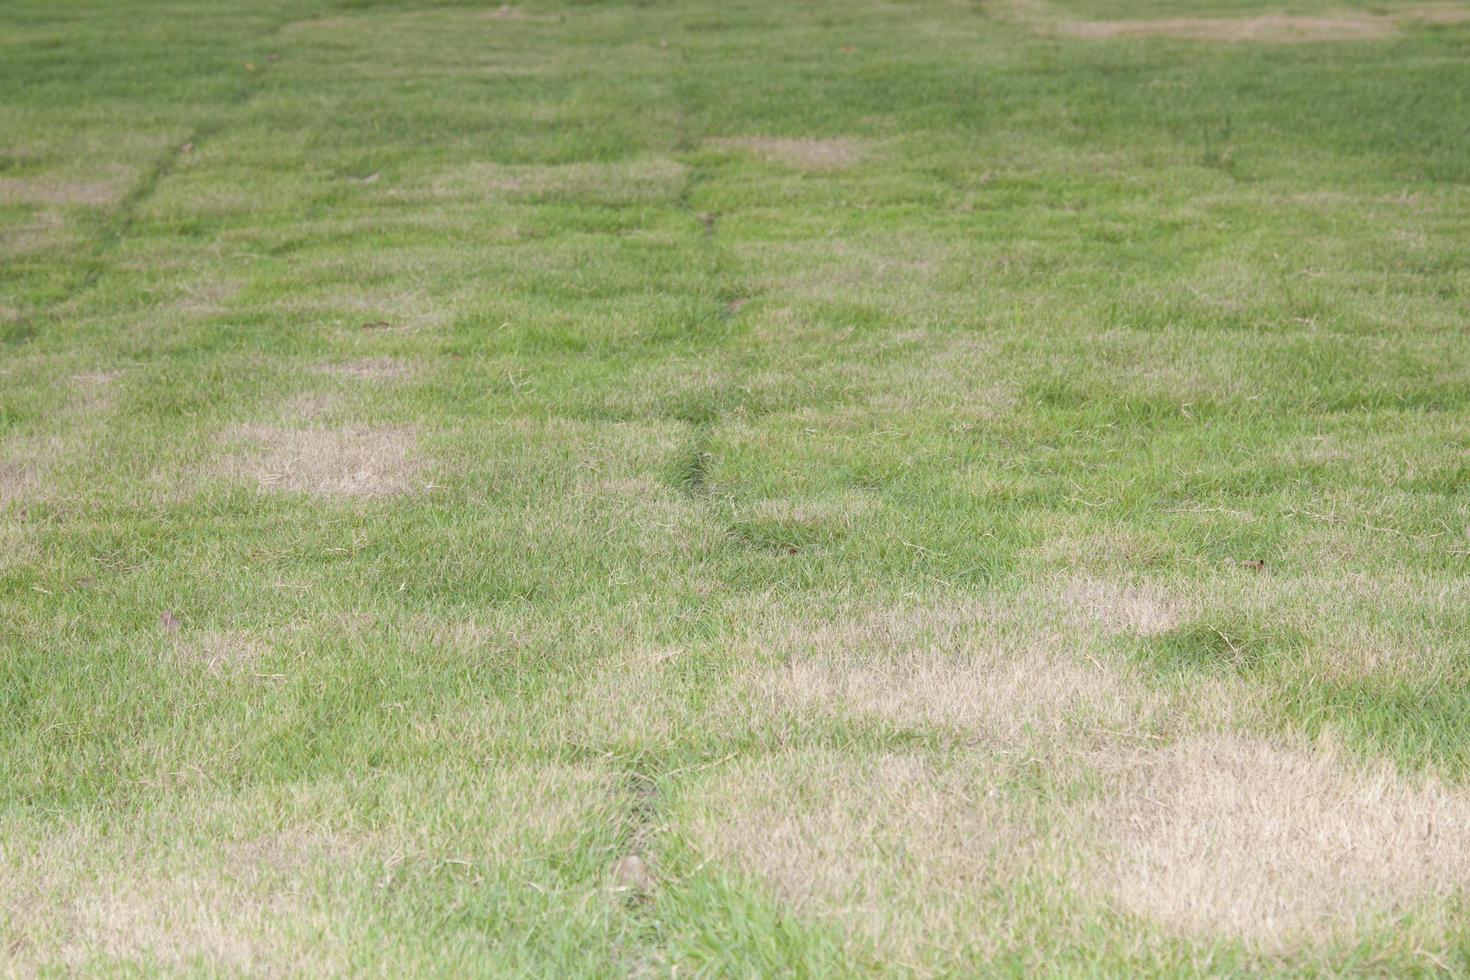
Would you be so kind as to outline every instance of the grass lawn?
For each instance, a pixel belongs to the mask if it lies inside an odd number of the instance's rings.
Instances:
[[[0,974],[708,976],[1470,973],[1470,5],[1399,0],[927,0],[9,0],[0,6]]]

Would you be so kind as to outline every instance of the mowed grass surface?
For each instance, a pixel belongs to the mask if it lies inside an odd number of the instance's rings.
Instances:
[[[868,0],[525,3],[294,0],[65,3],[10,0],[0,12],[0,955],[6,972],[528,975],[1463,973],[1470,965],[1470,6],[1241,0]]]

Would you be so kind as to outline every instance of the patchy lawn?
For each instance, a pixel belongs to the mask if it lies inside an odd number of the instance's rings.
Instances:
[[[1470,972],[1470,5],[1230,0],[672,0],[666,3],[454,0],[9,0],[0,17],[0,973],[46,974],[943,975]]]

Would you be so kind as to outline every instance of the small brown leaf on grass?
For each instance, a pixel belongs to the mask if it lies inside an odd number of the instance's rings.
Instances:
[[[165,633],[177,633],[181,627],[181,622],[172,610],[165,610],[160,617],[160,623],[161,627]]]

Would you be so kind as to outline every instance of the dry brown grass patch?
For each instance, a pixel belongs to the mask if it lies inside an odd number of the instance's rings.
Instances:
[[[75,408],[84,413],[93,413],[107,410],[112,405],[114,384],[121,375],[121,371],[111,370],[78,373],[71,378],[72,387],[76,394]]]
[[[950,414],[954,426],[965,430],[986,426],[1018,405],[1021,400],[1015,380],[990,376],[998,359],[990,342],[971,336],[941,336],[917,341],[911,356],[881,367],[869,366],[861,369],[860,382],[868,394],[866,402],[869,407],[884,413],[940,409]],[[987,468],[983,473],[993,473],[993,468]]]
[[[323,426],[328,418],[341,409],[343,401],[342,393],[334,391],[318,392],[309,391],[299,393],[288,398],[280,407],[280,417],[288,423],[297,425],[309,423]]]
[[[810,750],[736,762],[713,778],[680,828],[707,856],[760,879],[797,912],[831,919],[864,935],[907,962],[921,961],[954,940],[981,945],[989,928],[1003,934],[1010,910],[1001,886],[1045,862],[1051,844],[1036,831],[1032,813],[1006,782],[1010,772],[989,760],[972,760],[952,769],[939,769],[919,755],[848,756],[828,751]]]
[[[449,321],[453,308],[444,298],[433,296],[423,290],[375,291],[359,288],[331,289],[319,295],[288,300],[281,306],[284,310],[310,316],[331,317],[336,324],[355,333],[378,334],[412,334],[441,327]]]
[[[1043,616],[1021,619],[1023,610],[979,606],[891,609],[809,627],[793,625],[791,635],[762,637],[757,643],[786,658],[779,664],[759,670],[748,678],[742,705],[753,701],[776,714],[795,712],[853,713],[903,726],[943,725],[978,733],[1002,743],[1017,744],[1035,737],[1055,738],[1072,729],[1108,731],[1135,726],[1147,698],[1121,668],[1111,668],[1071,647]]]
[[[756,313],[755,328],[772,343],[790,344],[792,326],[811,338],[811,324],[793,323],[793,316],[774,304],[812,299],[824,302],[861,302],[908,318],[919,300],[931,308],[945,306],[958,296],[946,280],[947,270],[957,268],[954,247],[917,234],[861,240],[823,238],[819,245],[810,240],[738,245],[735,251],[751,265],[751,286],[771,305],[772,314]],[[891,356],[897,348],[911,348],[916,355],[965,358],[964,341],[976,345],[993,343],[989,339],[942,337],[917,342],[926,335],[911,333],[905,338],[863,338],[859,341],[872,348],[875,356],[838,367],[846,374],[903,385],[903,376],[894,377],[895,367],[913,374],[914,363],[904,364]],[[928,380],[953,390],[974,379],[943,374],[944,364],[923,372]]]
[[[1139,38],[1156,37],[1221,42],[1298,43],[1363,40],[1384,38],[1396,32],[1397,24],[1394,18],[1368,14],[1345,13],[1334,15],[1307,16],[1270,14],[1247,18],[1220,18],[1182,17],[1132,20],[1064,21],[1056,24],[1056,30],[1065,35],[1086,39]]]
[[[314,368],[315,373],[346,380],[369,381],[402,380],[411,377],[413,370],[410,365],[392,358],[367,358],[353,361],[323,364]]]
[[[4,508],[13,502],[24,499],[32,493],[39,484],[39,475],[37,467],[29,462],[17,461],[0,458],[0,508]]]
[[[176,307],[181,311],[189,314],[206,315],[222,312],[229,301],[243,290],[245,284],[242,280],[231,278],[202,279],[185,287]]]
[[[252,665],[268,652],[268,647],[259,639],[241,631],[219,631],[179,638],[175,646],[176,652],[181,659],[202,664],[212,672],[219,673]]]
[[[498,21],[522,21],[559,22],[564,19],[565,14],[545,14],[537,15],[529,13],[519,6],[507,3],[503,3],[498,6],[478,14],[479,19]]]
[[[352,777],[294,783],[289,792],[263,786],[221,795],[151,794],[148,808],[97,815],[38,819],[16,812],[0,815],[0,973],[57,974],[168,973],[287,976],[342,975],[351,972],[343,957],[381,935],[384,894],[404,871],[414,874],[453,865],[520,885],[529,859],[559,851],[580,827],[604,824],[621,812],[622,775],[605,766],[503,766],[492,763],[446,773],[383,774],[373,783],[385,806],[366,820],[350,804]],[[424,800],[432,797],[445,819],[421,820]],[[391,959],[383,972],[405,972]],[[294,811],[304,819],[283,825]]]
[[[179,969],[208,965],[212,970],[251,971],[269,963],[275,972],[316,971],[325,965],[321,950],[287,937],[321,927],[324,915],[309,902],[302,878],[310,870],[322,874],[343,862],[352,850],[292,834],[277,835],[242,853],[226,846],[224,855],[180,849],[161,854],[118,854],[119,842],[100,832],[75,829],[49,838],[44,848],[15,849],[0,872],[0,905],[15,936],[12,964],[29,973],[64,965],[70,971],[93,971],[99,962],[139,962]]]
[[[752,136],[711,138],[705,141],[708,146],[718,149],[746,152],[763,160],[809,171],[820,171],[846,169],[863,160],[867,148],[863,142],[848,138],[813,138],[809,139]]]
[[[1416,903],[1442,900],[1470,886],[1470,794],[1431,781],[1405,778],[1385,766],[1355,770],[1330,750],[1283,749],[1258,740],[1228,736],[1192,739],[1169,749],[1136,755],[1119,783],[1104,820],[1110,839],[1109,891],[1124,907],[1186,932],[1241,938],[1260,948],[1275,949],[1336,937],[1349,938],[1374,918],[1403,912]]]
[[[1470,7],[1459,5],[1449,6],[1429,6],[1416,8],[1404,16],[1412,21],[1434,25],[1450,25],[1470,22]]]
[[[256,479],[263,490],[301,492],[324,496],[359,497],[369,498],[406,493],[423,487],[420,475],[424,465],[417,451],[417,440],[412,430],[351,427],[332,429],[285,429],[255,426],[240,433],[256,445],[257,451],[235,461],[235,471]]]
[[[593,743],[632,750],[669,743],[691,720],[686,687],[680,680],[678,667],[686,651],[675,647],[636,647],[623,650],[615,661],[591,672],[550,710],[547,725],[575,744]]]
[[[754,521],[766,526],[788,528],[803,535],[819,535],[825,530],[846,532],[854,530],[866,515],[873,511],[874,502],[871,496],[858,493],[849,493],[844,495],[819,498],[781,499],[768,499],[756,501],[736,512],[737,521]]]
[[[686,165],[660,156],[612,163],[573,163],[554,165],[520,165],[485,162],[473,164],[440,174],[429,185],[430,192],[437,196],[536,196],[550,194],[630,200],[652,200],[675,194],[687,175]]]
[[[53,207],[38,213],[32,224],[0,230],[0,248],[7,252],[22,254],[44,251],[77,241],[79,237],[75,229],[69,229],[59,213]]]
[[[1168,632],[1189,618],[1190,610],[1183,600],[1156,585],[1098,577],[1083,576],[1065,580],[1056,587],[1040,590],[1039,597],[1058,596],[1067,624],[1079,629],[1100,628],[1109,632],[1151,636]]]
[[[56,206],[75,205],[97,206],[114,203],[122,197],[126,188],[126,182],[120,179],[83,181],[45,178],[0,177],[0,204],[26,204]]]
[[[1126,690],[1117,674],[1060,656],[1037,655],[1034,651],[997,649],[986,653],[934,660],[917,656],[878,666],[847,664],[837,661],[797,661],[773,670],[755,682],[756,693],[779,707],[853,712],[905,726],[944,725],[982,733],[987,737],[1014,744],[1030,733],[1059,734],[1072,725],[1105,729],[1131,724],[1133,716]]]

